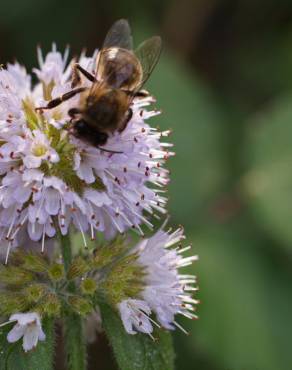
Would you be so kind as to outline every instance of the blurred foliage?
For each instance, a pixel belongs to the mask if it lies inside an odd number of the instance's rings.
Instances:
[[[292,3],[288,1],[265,0],[191,0],[100,2],[93,0],[44,0],[40,2],[32,0],[1,3],[0,22],[0,63],[16,58],[30,67],[36,63],[35,47],[39,42],[47,51],[54,40],[62,48],[69,42],[73,55],[85,46],[90,51],[101,44],[104,34],[113,21],[122,17],[128,18],[133,26],[135,39],[139,41],[155,32],[163,35],[165,48],[161,61],[149,82],[148,87],[157,98],[156,106],[164,112],[151,123],[165,129],[170,128],[174,131],[170,139],[175,145],[176,157],[168,161],[172,172],[172,179],[169,189],[172,222],[186,225],[187,235],[200,259],[191,270],[199,276],[201,304],[198,309],[200,321],[182,321],[185,328],[190,328],[190,336],[175,332],[177,370],[287,370],[291,368],[292,358],[290,347],[292,340],[291,312],[292,306],[292,94]],[[90,348],[91,369],[114,370],[113,360],[102,339]]]
[[[280,99],[271,106],[267,111],[254,117],[250,124],[248,132],[248,138],[246,142],[248,150],[247,157],[247,161],[248,171],[243,180],[243,188],[248,198],[249,203],[255,215],[257,222],[263,227],[265,231],[291,250],[292,234],[292,229],[290,223],[292,216],[292,198],[290,198],[292,186],[292,175],[290,170],[292,162],[291,140],[292,134],[292,111],[291,102],[292,96],[287,96]]]

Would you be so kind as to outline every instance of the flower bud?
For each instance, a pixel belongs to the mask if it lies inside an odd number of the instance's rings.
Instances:
[[[52,281],[57,281],[61,280],[64,276],[64,266],[61,264],[55,263],[49,268],[48,272],[49,276]]]
[[[79,296],[71,296],[70,298],[69,296],[68,302],[74,311],[79,314],[83,316],[84,316],[90,313],[93,309],[93,308],[89,300],[86,299]]]
[[[43,310],[43,312],[50,316],[59,316],[60,314],[61,308],[61,304],[56,294],[52,293],[48,293],[50,294],[47,294],[41,306]]]
[[[70,266],[67,274],[67,278],[70,280],[80,277],[85,273],[89,271],[90,267],[86,261],[80,256],[76,257]]]
[[[94,252],[92,263],[93,267],[96,268],[101,268],[112,262],[114,258],[120,255],[125,249],[124,237],[117,237],[108,245],[97,248]]]
[[[22,267],[33,272],[44,272],[47,270],[48,266],[48,264],[44,257],[38,254],[34,253],[25,253],[23,256],[23,263]]]
[[[27,299],[30,303],[35,303],[39,301],[43,296],[46,290],[46,287],[42,284],[36,283],[32,283],[24,289],[24,292]]]
[[[33,274],[30,272],[23,269],[19,267],[13,266],[1,266],[0,269],[0,280],[2,284],[13,285],[23,285],[33,280]]]
[[[16,293],[13,294],[11,293],[0,294],[0,314],[4,316],[9,315],[14,312],[20,312],[26,309],[27,305],[26,298],[24,295]]]
[[[87,279],[83,279],[80,285],[82,293],[86,295],[93,295],[95,292],[97,288],[97,284],[95,280],[91,278],[85,278]]]

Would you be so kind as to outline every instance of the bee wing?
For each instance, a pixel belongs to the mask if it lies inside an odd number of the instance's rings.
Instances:
[[[108,32],[106,36],[102,47],[97,56],[96,60],[96,64],[95,77],[97,77],[99,73],[100,62],[106,49],[111,47],[115,47],[129,50],[133,50],[133,40],[130,27],[128,21],[124,19],[120,19],[114,23]]]
[[[140,62],[143,71],[143,75],[141,83],[136,88],[134,93],[140,90],[143,86],[150,76],[158,61],[161,53],[162,45],[161,39],[159,36],[155,36],[142,42],[139,46],[135,51],[136,56]]]
[[[117,47],[125,49],[132,50],[133,48],[133,41],[131,33],[131,30],[128,21],[124,19],[123,19],[116,21],[110,29],[107,34],[103,44],[103,48],[113,47]]]

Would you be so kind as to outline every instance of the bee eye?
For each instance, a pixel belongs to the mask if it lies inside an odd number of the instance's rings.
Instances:
[[[86,131],[87,131],[87,126],[85,121],[83,120],[79,120],[74,123],[74,128],[77,134],[81,134],[80,135]]]
[[[108,138],[108,134],[104,133],[99,133],[99,141],[100,145],[102,145],[106,144]]]

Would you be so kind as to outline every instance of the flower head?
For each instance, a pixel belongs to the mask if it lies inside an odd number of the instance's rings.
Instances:
[[[144,272],[143,280],[144,286],[140,294],[140,300],[132,299],[123,300],[118,306],[124,326],[127,332],[132,334],[135,330],[150,334],[153,331],[151,323],[155,322],[149,317],[152,311],[154,312],[160,325],[167,329],[173,330],[176,326],[184,330],[175,320],[175,315],[180,314],[192,319],[197,317],[194,313],[194,305],[198,303],[190,294],[198,289],[193,286],[196,282],[195,276],[179,273],[180,268],[190,265],[193,261],[197,260],[197,256],[183,257],[181,254],[191,247],[181,248],[170,248],[175,244],[184,239],[183,230],[179,229],[173,232],[166,232],[161,229],[151,237],[143,240],[135,247],[134,251],[138,256],[137,262],[141,267]]]
[[[7,339],[9,343],[13,343],[17,341],[23,336],[23,348],[25,352],[29,351],[36,347],[39,340],[44,341],[46,337],[42,329],[41,324],[40,318],[38,314],[34,312],[29,313],[20,313],[14,314],[9,318],[9,322],[18,321],[9,333],[8,332]]]
[[[17,237],[20,230],[26,228],[32,240],[37,241],[54,236],[58,227],[64,235],[68,232],[69,225],[73,223],[75,227],[83,233],[89,231],[92,239],[97,231],[105,232],[106,237],[111,238],[118,232],[123,233],[129,228],[133,228],[142,233],[141,224],[152,226],[146,214],[151,215],[155,212],[164,212],[165,198],[160,188],[168,183],[168,173],[163,167],[166,158],[171,154],[167,150],[168,144],[160,142],[161,137],[166,136],[168,132],[159,132],[147,124],[144,120],[156,115],[156,111],[149,111],[145,108],[154,101],[152,97],[134,99],[132,105],[133,115],[123,132],[115,132],[107,139],[106,148],[121,153],[110,153],[103,151],[76,138],[69,133],[70,120],[68,110],[79,105],[81,97],[78,95],[53,109],[37,113],[34,108],[46,105],[49,100],[57,97],[71,89],[72,61],[66,68],[67,52],[64,57],[54,48],[44,59],[39,50],[39,68],[34,70],[39,82],[32,88],[30,75],[18,64],[10,65],[0,71],[0,173],[1,177],[0,190],[0,239],[7,242],[7,258],[11,247],[17,244]],[[79,64],[92,71],[97,53],[92,57],[81,56]],[[81,81],[86,86],[89,81]]]

